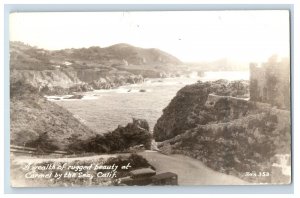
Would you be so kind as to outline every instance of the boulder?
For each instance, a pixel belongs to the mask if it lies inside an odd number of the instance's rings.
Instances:
[[[252,109],[251,104],[242,99],[233,97],[238,95],[247,94],[249,91],[245,81],[237,81],[231,82],[224,80],[217,80],[219,81],[207,82],[203,82],[199,81],[198,83],[192,85],[188,85],[181,89],[171,101],[167,107],[163,111],[163,115],[158,120],[154,128],[154,138],[158,141],[162,141],[174,137],[188,129],[195,127],[197,125],[204,125],[211,122],[222,122],[242,116],[246,115]],[[222,97],[227,96],[229,97]]]

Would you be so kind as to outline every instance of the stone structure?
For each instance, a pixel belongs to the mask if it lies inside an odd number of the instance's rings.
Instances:
[[[252,63],[250,65],[250,100],[253,101],[267,103],[277,107],[281,109],[285,109],[290,110],[290,64],[288,59],[283,59],[278,61],[277,57],[271,57],[268,62],[263,64],[259,65]]]

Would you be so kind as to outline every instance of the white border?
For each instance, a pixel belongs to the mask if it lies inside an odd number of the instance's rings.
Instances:
[[[299,128],[299,106],[297,101],[300,101],[299,94],[299,70],[300,64],[299,57],[299,45],[300,41],[296,35],[300,35],[299,28],[300,23],[299,18],[300,7],[299,1],[295,0],[253,0],[251,1],[247,0],[243,1],[239,0],[210,0],[212,1],[204,0],[173,0],[171,4],[194,4],[198,3],[213,4],[284,4],[294,4],[294,74],[294,144],[294,186],[295,184],[294,194],[290,195],[268,195],[264,194],[260,196],[265,197],[299,197],[300,190],[299,189],[299,173],[297,167],[299,167],[299,161],[297,157],[299,149]],[[113,4],[123,4],[127,3],[138,4],[163,4],[170,3],[170,0],[139,0],[126,1],[116,0],[107,1],[87,0],[51,0],[53,1],[47,0],[3,0],[1,3],[1,18],[4,14],[4,4],[74,4],[96,4],[100,3]],[[1,98],[0,99],[0,110],[1,108],[0,121],[1,131],[4,131],[3,127],[4,116],[3,112],[4,106],[4,68],[2,63],[0,81]],[[1,179],[0,186],[2,197],[19,197],[25,195],[17,194],[4,194],[3,187],[4,185],[2,176]],[[224,197],[244,197],[259,196],[257,194],[237,195],[225,194]],[[132,197],[133,195],[89,195],[87,196],[96,197],[103,196],[107,197],[109,196],[116,197],[125,196]],[[4,152],[4,139],[1,137],[1,150],[0,155],[3,160],[4,158],[3,154]],[[219,197],[220,195],[201,194],[196,197]],[[0,56],[3,64],[4,56],[4,51],[2,46]],[[4,169],[3,163],[0,164],[0,174],[3,175]],[[59,195],[62,196],[83,197],[82,193],[77,195]],[[157,195],[134,195],[135,196],[152,197]],[[30,195],[28,194],[24,196],[40,197],[41,195]],[[2,30],[1,40],[4,44],[4,36]],[[173,197],[181,197],[184,195],[170,195]],[[1,26],[4,27],[4,21],[1,19]],[[50,198],[53,194],[43,195]]]

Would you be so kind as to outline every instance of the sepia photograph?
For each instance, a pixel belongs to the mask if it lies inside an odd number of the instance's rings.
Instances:
[[[116,12],[14,12],[9,15],[10,141],[10,187],[91,187],[114,186],[171,186],[234,185],[286,185],[292,182],[291,148],[292,136],[291,132],[290,21],[290,10],[218,10],[214,11],[138,11]]]

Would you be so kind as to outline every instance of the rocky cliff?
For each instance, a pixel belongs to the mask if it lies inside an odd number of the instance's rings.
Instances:
[[[72,70],[68,69],[70,70],[40,70],[42,71],[36,70],[11,70],[10,75],[10,79],[12,83],[18,81],[22,81],[22,80],[36,88],[41,88],[46,86],[51,87],[56,87],[58,86],[62,88],[68,88],[74,85],[79,84],[83,84],[84,82],[79,79],[76,71]]]
[[[290,111],[280,110],[268,104],[254,102],[235,97],[241,93],[248,92],[249,87],[241,86],[232,86],[232,84],[220,81],[199,83],[183,87],[172,100],[170,104],[166,107],[154,128],[154,137],[156,141],[160,141],[159,147],[163,153],[178,153],[187,155],[200,160],[208,166],[215,170],[240,177],[245,180],[256,183],[289,183],[291,178],[290,159],[291,134],[290,133]],[[284,156],[288,156],[286,160],[280,159]],[[264,174],[269,176],[257,176],[260,174]]]
[[[185,130],[196,126],[216,122],[225,122],[237,118],[242,115],[247,115],[252,108],[252,106],[243,100],[234,101],[227,98],[221,98],[216,101],[209,101],[209,95],[212,94],[226,96],[248,96],[248,83],[245,81],[236,81],[230,82],[223,80],[219,80],[217,81],[204,83],[200,82],[192,85],[188,85],[179,91],[169,104],[163,111],[163,115],[158,120],[154,128],[154,136],[157,141],[162,141],[173,137],[181,133]]]
[[[32,70],[11,70],[10,75],[10,80],[12,84],[20,81],[29,84],[34,87],[38,89],[42,93],[48,95],[54,95],[71,94],[74,92],[80,92],[91,91],[95,89],[109,89],[114,88],[125,85],[130,84],[142,83],[145,79],[140,75],[135,75],[128,72],[110,72],[105,75],[101,75],[94,71],[90,70],[82,70],[64,69],[59,70],[44,70],[40,71]]]

